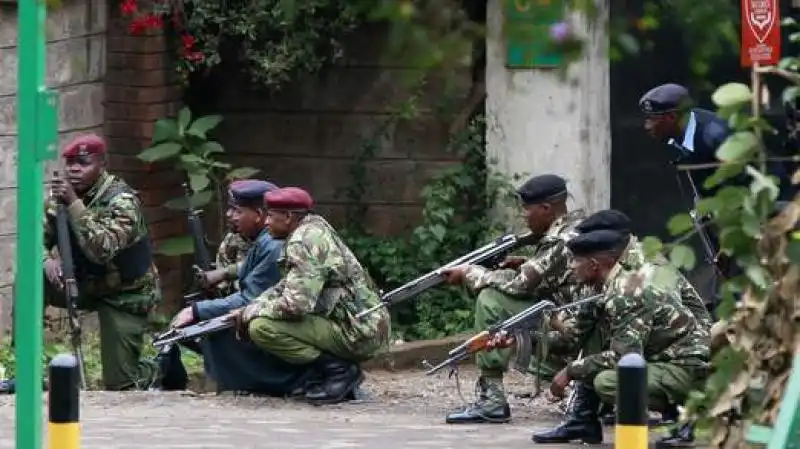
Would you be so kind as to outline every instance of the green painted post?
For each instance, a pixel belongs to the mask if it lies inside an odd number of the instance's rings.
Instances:
[[[14,321],[17,366],[16,429],[16,449],[41,449],[42,437],[42,371],[43,331],[42,324],[43,302],[43,161],[54,158],[57,135],[56,96],[45,89],[46,73],[46,40],[45,33],[46,5],[44,0],[19,0],[18,14],[18,201],[15,294],[16,303]]]

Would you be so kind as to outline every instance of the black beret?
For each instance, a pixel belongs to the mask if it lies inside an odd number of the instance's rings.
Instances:
[[[251,207],[264,207],[264,195],[268,192],[277,189],[277,186],[267,181],[250,179],[238,180],[231,183],[229,190],[229,203],[234,206]]]
[[[654,88],[643,95],[639,101],[639,105],[642,111],[646,114],[661,114],[676,111],[685,106],[689,99],[689,93],[687,89],[681,85],[669,83],[661,85]]]
[[[586,233],[601,229],[612,230],[628,234],[630,233],[630,220],[628,216],[622,212],[614,209],[608,209],[599,211],[589,216],[578,224],[575,229],[580,233]]]
[[[613,251],[622,249],[628,242],[628,235],[616,231],[605,229],[601,229],[585,233],[579,234],[573,238],[567,241],[567,246],[575,256],[589,255],[601,252]]]
[[[541,203],[560,195],[567,193],[566,182],[562,177],[552,174],[544,174],[546,175],[535,176],[524,183],[517,191],[518,194],[524,204],[534,204]]]

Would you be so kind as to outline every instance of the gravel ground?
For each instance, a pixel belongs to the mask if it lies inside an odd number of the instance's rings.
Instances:
[[[446,412],[463,404],[457,392],[454,381],[445,375],[428,377],[422,372],[371,372],[364,387],[370,398],[333,406],[315,407],[296,401],[273,398],[173,392],[167,393],[145,392],[135,393],[85,392],[81,399],[82,449],[181,448],[246,448],[250,447],[301,448],[446,448],[450,447],[464,449],[501,446],[509,449],[530,447],[530,431],[553,426],[560,418],[558,405],[548,403],[543,397],[531,400],[522,396],[534,389],[532,379],[512,372],[507,384],[515,420],[508,425],[486,425],[454,426],[444,424],[443,417]],[[14,396],[2,396],[0,400],[0,417],[3,423],[14,423]],[[471,401],[476,374],[474,368],[461,371],[460,379],[465,398]],[[13,425],[4,425],[0,433],[0,449],[14,448]]]

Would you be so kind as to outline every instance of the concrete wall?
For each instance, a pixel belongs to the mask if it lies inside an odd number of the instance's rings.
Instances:
[[[456,111],[465,102],[471,81],[468,66],[431,81],[424,89],[416,105],[420,114],[414,119],[391,126],[376,140],[369,138],[391,118],[391,112],[411,96],[406,80],[414,76],[415,68],[406,62],[383,59],[386,29],[377,25],[363,28],[348,39],[342,60],[314,75],[301,78],[273,95],[255,93],[242,87],[244,83],[233,74],[222,77],[212,86],[218,89],[214,100],[199,98],[198,104],[216,104],[214,112],[223,114],[224,120],[220,127],[220,140],[230,154],[233,164],[261,168],[260,175],[281,185],[306,187],[316,199],[318,211],[326,215],[337,225],[343,222],[347,198],[337,194],[351,182],[349,169],[365,142],[378,143],[377,154],[365,162],[369,186],[365,199],[369,207],[367,223],[370,229],[380,234],[396,234],[419,222],[422,188],[430,176],[457,161],[455,155],[445,151],[453,114],[437,112],[445,99]],[[211,86],[199,93],[207,95]]]
[[[75,133],[89,131],[100,132],[103,124],[103,80],[105,69],[105,37],[107,21],[106,1],[102,0],[64,0],[60,8],[49,11],[47,23],[47,85],[61,92],[61,101],[59,114],[59,128],[61,140],[68,139]],[[9,327],[9,320],[15,253],[16,221],[16,177],[17,130],[16,105],[17,79],[17,16],[15,3],[0,3],[0,308],[0,333]]]
[[[498,169],[508,174],[526,172],[532,175],[554,173],[565,177],[576,205],[592,211],[610,207],[610,159],[611,155],[609,61],[606,55],[607,37],[603,27],[588,28],[578,17],[574,17],[577,28],[589,33],[589,47],[582,60],[571,68],[566,82],[560,81],[551,69],[506,69],[505,44],[503,35],[504,13],[502,0],[489,0],[487,24],[487,66],[486,71],[487,157],[498,159]],[[601,1],[600,8],[608,8]]]

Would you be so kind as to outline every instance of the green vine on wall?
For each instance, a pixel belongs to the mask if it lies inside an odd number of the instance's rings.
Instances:
[[[345,192],[347,200],[355,206],[350,213],[342,235],[382,289],[388,291],[440,266],[508,230],[504,225],[494,220],[490,210],[498,204],[511,206],[516,199],[513,188],[518,176],[510,177],[491,169],[491,163],[487,164],[484,143],[485,124],[483,117],[474,118],[465,130],[455,135],[446,149],[459,157],[460,162],[432,177],[422,189],[422,221],[410,234],[395,237],[377,236],[365,230],[364,219],[367,208],[363,196],[371,187],[366,176],[354,176],[349,187]],[[393,308],[395,331],[404,339],[436,338],[471,329],[473,325],[473,301],[460,289],[442,286],[430,291],[411,301]],[[365,170],[365,164],[376,155],[380,141],[387,131],[385,126],[380,128],[378,134],[365,141],[362,150],[354,160],[352,171],[357,173]],[[413,108],[401,108],[406,114],[395,114],[386,122],[390,124],[413,118],[409,113]]]

